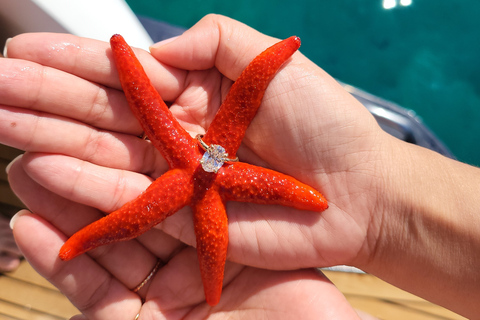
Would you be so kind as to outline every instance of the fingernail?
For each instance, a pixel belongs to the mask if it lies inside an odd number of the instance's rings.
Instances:
[[[31,214],[31,212],[25,209],[22,209],[14,215],[11,219],[9,224],[11,229],[13,230],[15,223],[18,219],[20,217],[27,214]]]
[[[12,165],[13,165],[13,163],[19,160],[20,160],[23,155],[24,154],[21,154],[19,155],[15,158],[7,165],[5,170],[7,174],[8,175]]]
[[[7,57],[7,48],[8,44],[11,40],[13,38],[8,38],[5,43],[5,45],[3,51],[3,56],[6,57]]]
[[[151,46],[150,45],[150,49],[155,49],[165,45],[172,42],[178,38],[180,36],[175,36],[161,41],[156,43]]]

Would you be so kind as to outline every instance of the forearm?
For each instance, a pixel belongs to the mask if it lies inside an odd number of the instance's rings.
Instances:
[[[448,308],[470,318],[480,315],[480,274],[478,270],[480,265],[480,210],[478,194],[480,190],[480,169],[448,159],[428,150],[414,146],[401,143],[391,149],[391,168],[385,168],[385,178],[384,182],[385,197],[382,203],[383,218],[372,261],[365,269],[370,272],[404,289]]]

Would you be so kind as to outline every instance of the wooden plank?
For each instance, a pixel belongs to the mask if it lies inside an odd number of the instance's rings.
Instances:
[[[17,305],[0,300],[0,320],[20,319],[23,320],[62,320],[66,318],[56,316],[49,314],[38,312],[27,307]]]
[[[410,309],[400,304],[393,302],[383,301],[369,297],[355,296],[346,296],[350,304],[355,308],[363,311],[382,320],[403,320],[407,319],[422,320],[441,320],[452,319],[429,314]]]
[[[2,314],[1,310],[0,312],[0,320],[18,320],[21,318],[15,318],[17,317],[14,318],[5,314]],[[1,308],[1,304],[0,306]]]
[[[63,318],[62,319],[71,317],[79,312],[69,301],[68,299],[55,288],[46,282],[30,267],[26,261],[22,261],[19,271],[14,273],[15,277],[8,276],[13,273],[8,273],[0,276],[0,301],[5,305],[10,305],[11,312],[19,312],[15,316],[20,319],[20,315],[28,311],[29,316],[24,319],[34,319],[32,315],[49,315],[51,319]],[[25,276],[25,281],[19,276]]]
[[[78,312],[59,291],[46,289],[42,287],[35,286],[15,279],[4,277],[0,277],[0,300],[12,304],[20,306],[25,309],[30,309],[37,313],[50,314],[57,317],[67,318],[72,316]]]
[[[397,288],[369,274],[352,273],[329,271],[324,271],[324,274],[345,294],[350,294],[390,300],[415,301],[424,301],[423,299]]]
[[[56,288],[49,282],[37,273],[31,266],[27,261],[22,261],[20,265],[16,270],[7,273],[6,272],[4,276],[21,281],[29,283],[32,285],[37,286],[43,287],[52,290],[56,290]]]
[[[6,277],[0,277],[0,300],[12,304],[21,306],[26,309],[30,309],[38,313],[49,314],[57,317],[68,318],[78,313],[78,312],[60,292],[56,290],[51,290],[14,279]]]
[[[19,320],[19,318],[14,317],[16,318],[14,318],[7,315],[2,314],[0,310],[0,320]],[[20,320],[22,320],[21,318]]]
[[[435,316],[439,319],[462,320],[467,319],[449,310],[435,304],[425,301],[427,302],[418,304],[409,302],[402,303],[403,307],[412,310],[417,310],[417,312]]]

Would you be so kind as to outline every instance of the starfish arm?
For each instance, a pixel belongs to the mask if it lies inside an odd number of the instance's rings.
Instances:
[[[201,198],[193,204],[194,214],[194,223],[197,246],[197,250],[202,280],[207,303],[212,306],[218,304],[221,296],[228,243],[228,221],[223,201],[214,187],[206,191],[205,196]]]
[[[182,171],[177,169],[173,169],[164,174],[152,183],[147,190],[134,200],[127,203],[119,209],[81,229],[69,238],[61,248],[59,255],[62,260],[69,260],[85,252],[100,246],[119,241],[132,239],[142,234],[174,213],[181,208],[190,203],[193,192],[191,177]]]
[[[300,38],[292,36],[268,48],[254,59],[246,68],[232,86],[230,90],[205,135],[204,140],[207,144],[215,144],[220,145],[225,148],[230,157],[234,158],[245,134],[247,128],[255,116],[260,105],[265,91],[268,85],[278,70],[300,46]]]
[[[151,83],[144,70],[131,48],[120,35],[113,35],[110,41],[116,67],[118,71],[121,84],[132,111],[140,123],[145,133],[152,142],[156,148],[160,151],[171,167],[184,167],[193,159],[197,159],[199,155],[198,147],[196,141],[188,134],[174,117],[156,90]]]
[[[225,200],[229,200],[243,202],[250,202],[262,204],[278,204],[304,210],[316,211],[321,212],[328,208],[328,204],[326,200],[320,192],[290,176],[268,169],[239,162],[224,167],[220,174],[223,176],[216,180],[220,183],[219,189]]]

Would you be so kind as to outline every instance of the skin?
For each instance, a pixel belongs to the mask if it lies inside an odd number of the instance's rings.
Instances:
[[[189,210],[185,209],[135,240],[100,248],[67,263],[59,263],[57,252],[64,240],[81,226],[95,220],[134,198],[168,167],[150,143],[137,138],[142,132],[131,114],[122,95],[107,44],[70,36],[45,34],[19,36],[8,42],[8,57],[28,60],[1,59],[0,142],[27,150],[26,154],[11,165],[9,177],[13,189],[36,215],[25,214],[15,219],[14,232],[20,248],[36,269],[64,292],[89,319],[100,319],[107,314],[132,319],[138,311],[145,320],[161,314],[164,318],[199,317],[284,317],[353,319],[357,316],[331,284],[311,268],[339,264],[354,265],[383,279],[470,318],[479,314],[480,280],[476,267],[480,264],[479,210],[475,200],[480,180],[479,170],[393,138],[382,131],[367,110],[348,94],[328,74],[297,52],[273,80],[237,154],[241,159],[288,174],[321,191],[329,202],[329,209],[321,214],[300,214],[294,209],[229,202],[229,243],[223,295],[219,305],[211,309],[202,302],[202,288],[195,262],[193,226]],[[183,127],[193,135],[207,128],[232,82],[258,53],[277,41],[223,16],[208,16],[179,38],[151,48],[151,54],[138,50],[139,57],[153,83]],[[141,282],[159,257],[165,265],[139,293],[146,302],[142,306],[139,297],[128,290]]]

